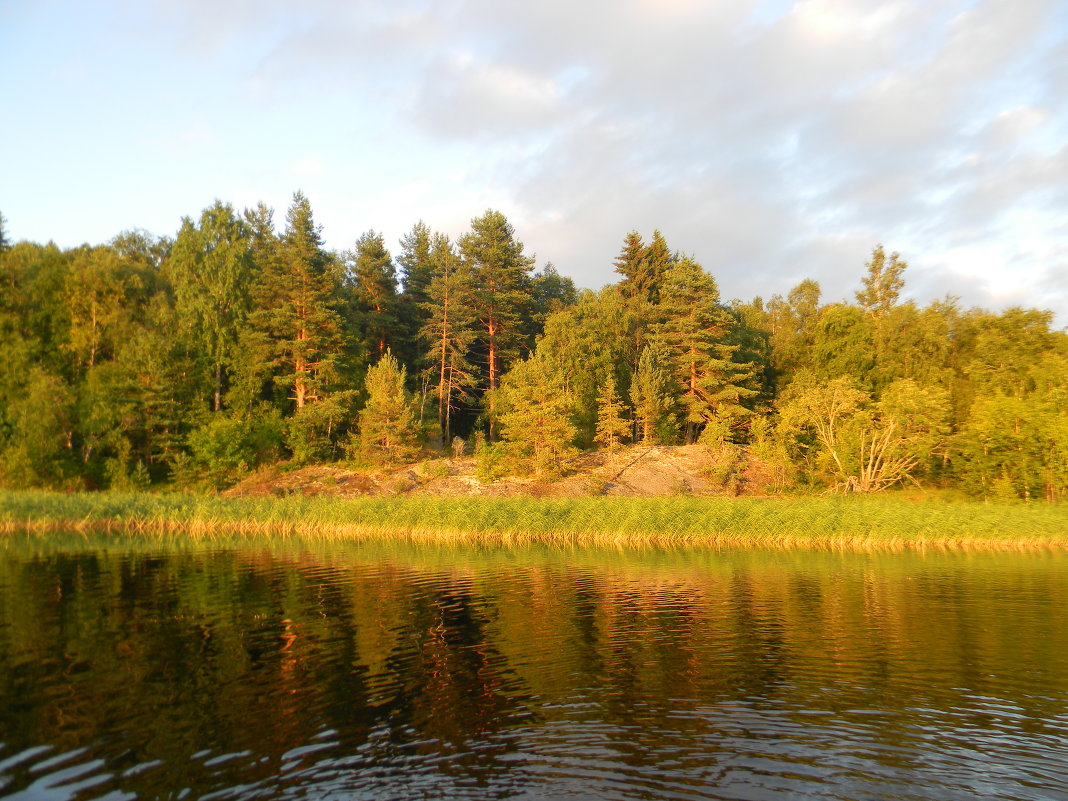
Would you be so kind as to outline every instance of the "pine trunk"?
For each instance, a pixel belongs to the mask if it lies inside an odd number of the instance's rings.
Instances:
[[[496,442],[495,407],[495,392],[497,384],[497,355],[496,342],[497,328],[495,323],[491,321],[487,328],[489,348],[488,358],[489,384],[489,442]]]

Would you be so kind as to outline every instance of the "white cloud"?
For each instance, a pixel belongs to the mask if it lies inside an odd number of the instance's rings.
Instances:
[[[610,265],[627,230],[661,228],[672,246],[693,253],[716,275],[725,297],[784,292],[806,275],[821,281],[827,298],[851,297],[871,248],[877,241],[902,252],[912,265],[909,288],[921,301],[958,286],[968,303],[1056,304],[1062,324],[1068,323],[1068,300],[1063,287],[1068,265],[1068,8],[1051,0],[891,0],[875,3],[834,0],[699,2],[695,0],[546,0],[537,3],[305,0],[240,0],[222,5],[201,0],[156,0],[150,5],[129,3],[128,26],[180,69],[200,68],[218,80],[189,84],[187,105],[202,92],[216,102],[202,117],[217,127],[216,152],[232,142],[257,144],[252,154],[226,150],[241,169],[231,186],[260,185],[281,197],[273,172],[310,179],[325,206],[317,210],[329,242],[343,246],[372,226],[398,236],[420,217],[451,232],[491,205],[507,213],[530,248],[591,287],[615,279]],[[216,158],[211,180],[223,173]]]

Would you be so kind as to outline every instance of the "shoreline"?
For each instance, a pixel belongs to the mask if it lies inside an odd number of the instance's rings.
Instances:
[[[665,545],[853,550],[1068,550],[1068,507],[1031,504],[990,504],[975,502],[912,501],[894,496],[826,496],[779,498],[570,498],[566,499],[439,497],[362,497],[229,498],[181,494],[59,493],[40,491],[0,491],[0,532],[103,532],[116,535],[182,535],[207,542],[224,534],[270,539],[295,537],[327,541],[379,537],[495,543],[533,543],[591,545]]]

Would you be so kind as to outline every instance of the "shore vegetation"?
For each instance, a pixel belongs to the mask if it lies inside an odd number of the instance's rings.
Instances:
[[[542,542],[556,544],[742,546],[888,550],[925,549],[1027,550],[1068,548],[1068,508],[1063,506],[908,500],[900,496],[833,496],[789,498],[587,498],[371,497],[352,499],[329,496],[273,498],[224,498],[210,495],[126,493],[67,494],[44,491],[0,492],[0,529],[9,534],[25,531],[163,535],[180,534],[207,541],[231,535],[339,540],[369,536],[495,542]]]
[[[858,256],[855,300],[828,302],[811,278],[770,297],[729,301],[698,255],[673,251],[663,233],[627,232],[613,264],[620,280],[597,291],[581,290],[549,261],[538,265],[504,214],[488,209],[454,240],[419,221],[391,252],[382,234],[369,229],[346,250],[327,249],[309,199],[298,191],[280,222],[265,204],[242,210],[220,201],[181,221],[173,237],[126,231],[105,244],[70,248],[17,240],[18,220],[0,238],[0,489],[218,491],[270,466],[399,461],[474,454],[485,482],[525,474],[547,482],[567,474],[577,455],[621,448],[706,444],[716,451],[724,494],[744,494],[756,486],[738,476],[756,458],[778,492],[868,494],[911,488],[956,492],[976,500],[1057,502],[1068,499],[1068,333],[1056,329],[1049,311],[964,309],[951,297],[924,305],[909,297],[907,259],[878,245]]]

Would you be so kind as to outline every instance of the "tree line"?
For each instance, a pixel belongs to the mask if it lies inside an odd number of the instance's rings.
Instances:
[[[874,247],[853,302],[824,302],[817,282],[805,279],[783,296],[727,301],[696,257],[671,250],[661,233],[628,233],[614,262],[619,281],[598,291],[578,290],[548,262],[538,270],[504,214],[488,209],[455,241],[420,222],[402,237],[395,258],[378,232],[368,230],[347,251],[326,250],[307,198],[297,192],[280,227],[265,204],[241,212],[219,201],[183,223],[173,239],[126,231],[105,245],[71,248],[10,241],[0,216],[0,336],[6,356],[0,368],[0,484],[11,486],[144,488],[154,483],[223,486],[251,470],[283,460],[375,462],[413,457],[420,449],[453,454],[475,451],[482,478],[523,470],[543,477],[560,471],[577,451],[627,444],[703,443],[713,455],[713,473],[729,491],[755,463],[774,487],[872,491],[908,482],[955,488],[982,497],[1062,499],[1068,492],[1068,334],[1054,329],[1050,312],[1013,308],[1000,313],[961,308],[951,297],[922,307],[901,297],[907,265],[900,255]]]

